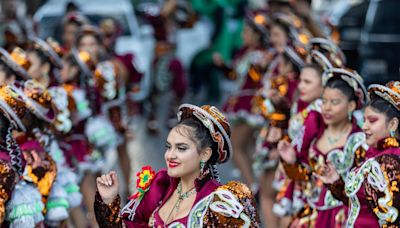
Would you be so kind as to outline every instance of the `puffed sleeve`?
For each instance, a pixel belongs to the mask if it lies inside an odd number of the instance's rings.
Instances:
[[[137,228],[144,227],[148,228],[148,221],[154,210],[158,207],[166,192],[170,183],[170,178],[167,174],[167,170],[162,170],[155,174],[155,175],[146,191],[142,193],[143,195],[130,200],[127,205],[125,205],[120,211],[120,200],[119,195],[111,204],[105,204],[97,192],[94,206],[95,210],[96,219],[100,227],[133,227]]]
[[[364,189],[366,194],[366,198],[371,209],[375,214],[379,220],[380,223],[385,227],[397,227],[400,223],[399,208],[400,210],[400,194],[399,190],[400,172],[400,155],[386,154],[375,158],[375,162],[373,162],[369,173],[364,182]]]
[[[255,200],[251,193],[250,189],[245,185],[236,181],[232,181],[219,187],[207,197],[197,203],[189,215],[188,227],[230,227],[234,228],[245,227],[260,227],[260,222],[256,207]]]

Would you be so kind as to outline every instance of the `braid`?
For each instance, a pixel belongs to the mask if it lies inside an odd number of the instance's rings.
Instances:
[[[216,164],[209,164],[209,168],[211,175],[211,177],[217,181],[217,182],[221,182],[218,168]]]
[[[7,132],[6,138],[7,150],[10,156],[12,165],[16,170],[19,175],[23,174],[22,173],[22,162],[21,157],[22,153],[18,145],[15,140],[12,136],[13,127],[10,125]]]

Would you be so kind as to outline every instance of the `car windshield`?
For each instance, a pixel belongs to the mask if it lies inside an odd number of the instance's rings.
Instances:
[[[400,34],[400,23],[398,23],[400,20],[400,15],[399,11],[400,5],[400,1],[396,0],[391,1],[383,1],[375,2],[376,6],[375,14],[370,14],[367,16],[375,16],[371,18],[371,22],[367,30],[371,33],[377,33],[396,34]]]
[[[62,28],[62,26],[58,26],[62,23],[62,17],[60,16],[44,16],[40,22],[39,29],[39,36],[43,38],[48,37],[52,37],[58,40],[61,40]],[[89,14],[84,15],[89,19],[92,24],[97,25],[104,19],[111,18],[118,22],[122,29],[122,35],[125,36],[130,36],[133,34],[130,30],[126,16],[122,14],[121,15]]]

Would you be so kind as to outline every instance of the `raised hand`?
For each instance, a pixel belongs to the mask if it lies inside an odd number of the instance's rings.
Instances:
[[[328,164],[323,166],[322,169],[323,170],[319,175],[315,173],[313,175],[320,179],[323,183],[327,184],[331,184],[337,181],[340,177],[335,168],[333,164],[329,163]]]
[[[270,143],[277,143],[282,137],[282,129],[277,127],[271,126],[270,126],[268,130],[268,132],[267,136],[266,141]]]
[[[23,151],[23,156],[27,164],[32,166],[32,169],[35,169],[42,166],[43,160],[39,154],[34,150],[29,150],[31,151]]]
[[[112,171],[107,174],[105,174],[101,176],[96,179],[97,187],[99,193],[104,203],[108,204],[113,202],[113,200],[117,197],[119,189],[119,181],[117,175],[115,171]]]
[[[296,154],[293,147],[292,146],[289,142],[285,140],[280,140],[277,147],[280,156],[286,163],[290,164],[294,164],[296,161]]]

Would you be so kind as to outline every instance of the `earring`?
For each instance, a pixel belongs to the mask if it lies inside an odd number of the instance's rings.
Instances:
[[[352,111],[348,111],[348,120],[351,121],[352,119],[352,113],[353,115]]]
[[[204,177],[205,173],[205,168],[206,162],[202,161],[200,161],[200,177]]]
[[[42,77],[46,78],[50,77],[49,76],[48,72],[44,72],[43,74],[42,72]]]
[[[395,131],[394,130],[390,130],[390,137],[394,138],[395,136]]]

